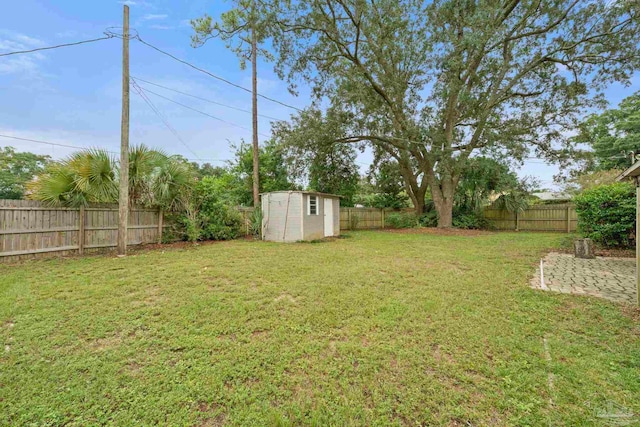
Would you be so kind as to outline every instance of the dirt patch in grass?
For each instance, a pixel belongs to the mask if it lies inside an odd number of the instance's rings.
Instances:
[[[385,232],[401,234],[425,234],[441,236],[469,236],[473,237],[478,236],[484,236],[494,234],[493,232],[482,230],[473,230],[452,228],[421,227],[423,228],[388,229],[384,229]]]

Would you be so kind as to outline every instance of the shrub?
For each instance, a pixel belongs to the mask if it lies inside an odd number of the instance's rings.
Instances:
[[[419,225],[423,227],[436,227],[437,225],[438,216],[436,211],[430,211],[425,213],[419,217]]]
[[[635,213],[636,205],[634,187],[627,183],[615,183],[596,187],[585,191],[575,198],[576,210],[578,217],[578,228],[583,235],[592,239],[597,243],[606,247],[624,247],[632,244],[635,227]]]
[[[243,222],[242,216],[238,210],[221,202],[204,202],[199,215],[202,230],[200,238],[203,240],[229,240],[237,238],[241,233]]]
[[[259,207],[254,209],[250,217],[249,216],[249,221],[250,233],[256,238],[261,238],[262,233],[262,229],[263,215],[261,210]]]
[[[418,224],[418,219],[414,212],[395,212],[388,214],[385,220],[385,224],[391,228],[407,228],[416,227]]]
[[[466,229],[489,229],[493,227],[490,221],[486,219],[481,211],[473,210],[454,210],[453,215],[453,225],[455,228]]]
[[[350,217],[350,225],[349,223],[350,230],[357,230],[358,228],[359,223],[360,219],[358,215],[353,215],[353,213]]]

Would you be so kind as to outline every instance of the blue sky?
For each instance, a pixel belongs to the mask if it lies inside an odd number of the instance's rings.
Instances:
[[[121,39],[110,40],[31,54],[0,58],[0,134],[85,147],[101,147],[118,152],[120,140],[121,82]],[[47,1],[23,0],[9,2],[0,16],[0,52],[27,49],[100,37],[106,28],[122,25],[122,3],[130,4],[131,25],[145,40],[175,55],[245,87],[250,87],[250,70],[240,71],[238,59],[218,40],[211,40],[203,47],[195,49],[190,46],[190,20],[209,12],[214,18],[229,7],[229,3],[218,0],[95,0],[83,2],[72,0]],[[215,165],[231,156],[230,144],[251,139],[251,114],[204,102],[142,83],[143,87],[232,123],[236,126],[201,115],[151,94],[149,98],[177,132],[186,146],[175,137],[135,91],[131,90],[131,144],[142,143],[193,159],[206,159]],[[238,108],[251,110],[250,94],[195,71],[133,40],[131,44],[131,74],[142,79]],[[308,92],[303,88],[299,97],[291,96],[272,70],[272,64],[259,62],[259,92],[298,107],[309,105]],[[20,150],[46,154],[58,159],[72,153],[73,149],[0,138],[0,146],[11,145]],[[537,176],[548,188],[558,168],[538,160],[530,160],[518,174]],[[613,86],[606,92],[611,106],[640,88],[640,78],[636,75],[632,87]],[[287,119],[293,110],[265,100],[259,100],[259,112],[268,116]],[[260,118],[260,134],[269,135],[270,119]],[[371,159],[370,153],[362,153],[358,160],[363,172]]]

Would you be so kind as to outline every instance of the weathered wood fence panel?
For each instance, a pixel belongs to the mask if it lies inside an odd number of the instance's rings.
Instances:
[[[530,207],[523,212],[517,214],[502,210],[490,208],[484,209],[484,216],[491,221],[496,229],[501,230],[544,231],[573,232],[577,230],[577,216],[574,205],[535,205]]]
[[[0,262],[53,255],[60,256],[113,247],[117,244],[118,205],[94,205],[78,209],[46,206],[37,201],[21,200],[0,200]],[[161,238],[160,212],[156,210],[132,208],[129,217],[128,245],[159,242]]]

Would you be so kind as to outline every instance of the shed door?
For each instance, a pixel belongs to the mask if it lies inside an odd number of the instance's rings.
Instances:
[[[324,216],[324,237],[333,236],[334,219],[333,206],[333,199],[324,196],[324,210],[323,208]]]

